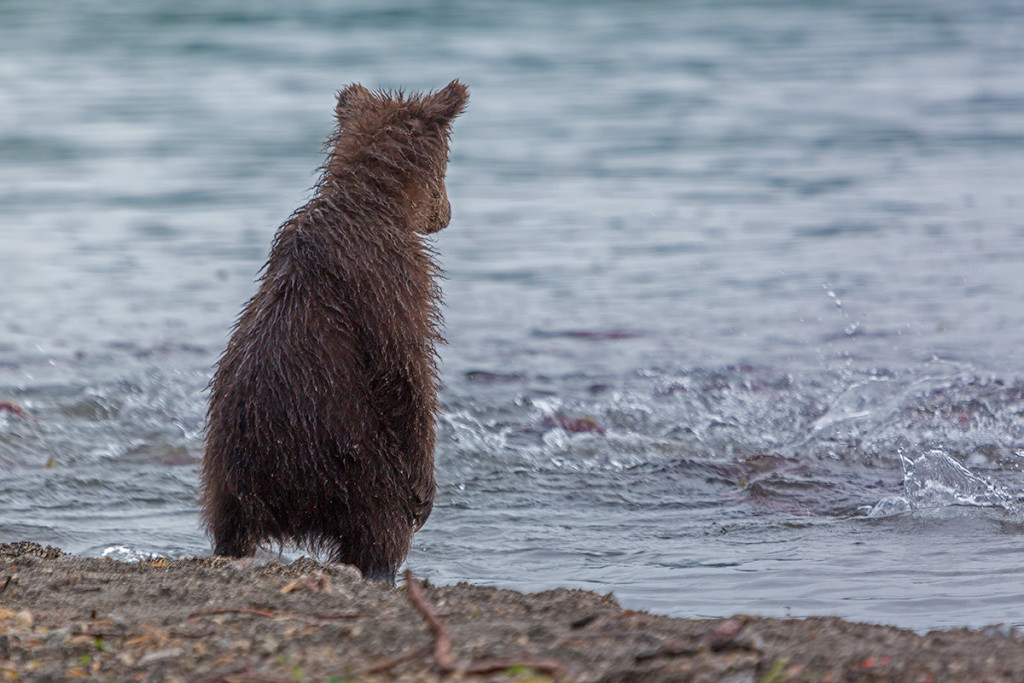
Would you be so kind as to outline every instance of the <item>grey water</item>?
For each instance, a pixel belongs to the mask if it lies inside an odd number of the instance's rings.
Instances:
[[[919,629],[1024,622],[1024,7],[1012,0],[935,0],[602,2],[386,1],[371,3],[182,2],[0,1],[0,399],[21,405],[30,419],[0,410],[0,541],[32,540],[78,553],[127,559],[209,553],[195,506],[207,381],[279,224],[309,196],[330,128],[334,92],[351,81],[384,88],[431,89],[458,77],[472,88],[470,108],[456,123],[448,184],[454,218],[434,242],[447,273],[437,507],[412,548],[408,566],[437,583],[464,581],[533,591],[568,585],[616,595],[625,606],[679,616],[834,615]]]

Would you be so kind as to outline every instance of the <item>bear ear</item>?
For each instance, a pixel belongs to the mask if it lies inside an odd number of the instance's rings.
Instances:
[[[372,94],[368,89],[357,83],[350,85],[337,93],[336,115],[340,121],[349,118],[360,110],[362,104],[373,98]]]
[[[424,98],[424,109],[427,117],[442,125],[448,124],[456,117],[464,111],[469,97],[468,88],[458,80],[454,80],[444,88]]]

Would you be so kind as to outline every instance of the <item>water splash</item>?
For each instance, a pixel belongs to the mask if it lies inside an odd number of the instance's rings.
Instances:
[[[823,288],[827,295],[833,302],[837,310],[843,313],[843,303],[840,297],[833,289],[829,283],[824,283]]]
[[[872,507],[868,513],[867,517],[884,517],[912,510],[940,508],[958,505],[980,507],[999,507],[1017,517],[1023,517],[1024,510],[1009,493],[976,475],[940,449],[933,449],[916,458],[907,457],[901,450],[900,456],[904,471],[904,495],[885,498]]]
[[[146,552],[128,545],[116,545],[104,548],[100,554],[101,558],[108,558],[124,562],[138,562],[160,558],[160,553]]]

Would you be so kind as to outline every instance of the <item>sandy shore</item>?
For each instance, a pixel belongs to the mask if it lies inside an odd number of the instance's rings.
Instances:
[[[774,619],[740,616],[718,620],[675,619],[622,609],[613,596],[563,589],[534,594],[467,585],[387,588],[362,580],[355,569],[302,560],[286,565],[208,558],[127,563],[69,555],[31,543],[0,545],[0,673],[9,679],[42,681],[80,678],[125,681],[434,681],[442,679],[521,681],[1012,681],[1024,678],[1024,643],[1009,629],[995,627],[981,631],[955,630],[922,635],[893,627],[850,623],[837,618]]]

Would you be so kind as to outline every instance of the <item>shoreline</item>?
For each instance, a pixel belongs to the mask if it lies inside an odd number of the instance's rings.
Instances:
[[[259,681],[435,681],[439,680],[568,681],[1013,681],[1024,671],[1024,644],[1012,629],[996,626],[978,631],[958,629],[921,634],[891,626],[856,623],[833,617],[788,619],[742,616],[719,619],[681,619],[622,609],[614,596],[564,588],[533,594],[465,584],[438,587],[416,581],[392,588],[362,580],[356,569],[302,558],[288,565],[221,558],[156,559],[133,563],[77,556],[28,542],[0,545],[0,674],[18,680]]]

